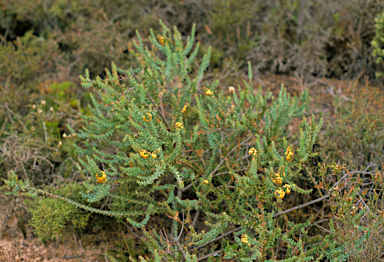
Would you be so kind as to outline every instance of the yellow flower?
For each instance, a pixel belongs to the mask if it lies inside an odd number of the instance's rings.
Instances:
[[[275,177],[272,177],[272,181],[276,184],[281,185],[283,180],[279,172],[277,172],[276,174],[275,172]],[[285,175],[283,172],[283,177],[285,177]]]
[[[213,92],[209,89],[208,88],[205,92],[206,95],[209,96],[213,95]]]
[[[289,194],[291,191],[291,186],[287,184],[283,186],[285,187],[283,188],[286,188],[286,194]]]
[[[103,171],[101,171],[102,175],[103,176],[97,176],[96,174],[97,183],[103,183],[107,182],[107,177],[105,172]]]
[[[284,190],[280,188],[279,189],[275,191],[275,197],[282,199],[284,198],[285,194]]]
[[[253,147],[249,149],[248,154],[250,155],[257,156],[257,150]]]
[[[148,151],[144,149],[144,151],[143,149],[140,153],[140,156],[145,159],[149,156]]]
[[[186,113],[187,105],[184,105],[184,107],[181,112],[184,113]]]
[[[152,152],[151,157],[155,159],[156,157],[157,159],[157,156],[154,152],[153,154]]]
[[[292,148],[289,146],[288,146],[286,151],[285,154],[286,155],[286,159],[288,162],[292,161],[293,157],[294,157],[294,153]]]
[[[282,183],[282,178],[280,176],[277,176],[271,180],[276,184],[281,185]]]
[[[207,180],[203,180],[204,183],[207,184],[210,182]]]
[[[146,114],[149,116],[149,119],[146,118],[146,116],[143,116],[143,120],[146,122],[150,122],[152,119],[152,115],[149,113]]]
[[[241,242],[247,244],[248,242],[247,238],[246,237],[242,237],[244,238],[241,238]]]
[[[159,35],[157,37],[160,43],[160,44],[164,46],[164,37]]]
[[[182,123],[178,122],[176,122],[175,126],[176,130],[181,129],[179,128],[184,128]]]
[[[232,93],[236,92],[235,91],[235,88],[232,86],[229,87],[229,92]]]

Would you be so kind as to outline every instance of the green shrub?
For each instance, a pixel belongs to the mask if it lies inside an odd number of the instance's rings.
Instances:
[[[60,190],[55,195],[46,190],[38,190],[26,183],[19,181],[11,172],[4,188],[16,194],[18,190],[26,191],[29,196],[54,196],[84,210],[125,220],[134,227],[142,228],[145,234],[143,241],[153,255],[153,260],[146,260],[141,257],[140,261],[162,261],[163,257],[170,261],[195,261],[219,254],[223,257],[245,261],[284,259],[291,261],[319,261],[324,258],[340,261],[345,255],[332,234],[322,237],[309,235],[308,230],[313,218],[297,219],[288,215],[291,201],[302,195],[310,195],[312,188],[303,189],[297,183],[304,174],[303,168],[313,154],[312,149],[322,123],[316,124],[313,115],[311,120],[303,117],[298,140],[288,136],[286,132],[287,126],[293,118],[303,116],[308,100],[308,92],[303,93],[297,98],[291,98],[282,87],[277,99],[270,93],[264,96],[261,87],[256,93],[252,85],[252,70],[249,62],[249,83],[244,81],[245,88],[229,88],[228,96],[218,90],[218,81],[202,82],[204,72],[209,65],[210,48],[196,72],[189,72],[199,48],[199,43],[193,51],[194,28],[185,45],[176,27],[173,34],[162,22],[163,34],[157,37],[151,30],[152,51],[145,47],[138,32],[136,46],[139,68],[124,70],[112,65],[112,72],[107,70],[105,80],[98,77],[92,81],[87,70],[85,77],[81,77],[83,87],[99,89],[100,102],[92,96],[91,115],[82,115],[85,126],[78,132],[67,126],[83,142],[75,147],[84,181],[81,201],[68,196]],[[91,205],[105,199],[109,204],[104,209],[96,208]],[[152,225],[155,219],[167,220],[160,225]],[[151,224],[154,229],[151,233],[144,228]],[[59,203],[51,203],[49,207],[55,207]],[[157,50],[163,54],[163,58],[157,55]]]
[[[35,198],[25,202],[28,206],[28,210],[32,213],[32,218],[29,223],[34,229],[35,234],[45,242],[50,240],[57,239],[67,231],[75,232],[76,229],[82,229],[87,225],[90,215],[89,213],[74,206],[65,201],[49,196],[42,196],[44,197]],[[79,203],[85,203],[80,194],[84,189],[81,185],[74,183],[69,184],[63,185],[59,188],[61,189],[48,188],[49,191],[56,195],[60,195],[66,198],[68,198]]]
[[[13,42],[4,42],[0,44],[0,80],[2,84],[8,79],[10,79],[18,85],[23,85],[30,88],[32,83],[41,75],[53,72],[56,66],[55,61],[58,55],[58,46],[54,41],[41,38],[34,35],[32,31],[28,31],[23,36],[19,37]]]

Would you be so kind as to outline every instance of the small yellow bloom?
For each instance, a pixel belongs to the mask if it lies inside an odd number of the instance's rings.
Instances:
[[[143,116],[143,120],[146,122],[150,122],[152,119],[152,115],[149,113],[146,114],[150,117],[147,119],[146,116]]]
[[[176,122],[175,126],[176,130],[181,129],[179,128],[184,128],[182,123],[178,122]]]
[[[35,103],[32,107],[34,110],[36,107]]]
[[[184,106],[181,112],[184,113],[186,113],[187,105],[184,105]]]
[[[157,35],[157,38],[160,43],[160,44],[164,46],[164,37],[160,35]]]
[[[276,173],[276,177],[272,179],[272,180],[275,184],[280,185],[282,184],[282,178],[278,175],[280,174]]]
[[[203,180],[204,183],[207,184],[210,182],[207,180]]]
[[[151,157],[155,159],[156,157],[157,159],[157,156],[154,152],[153,154],[152,152]]]
[[[279,189],[275,191],[275,197],[282,199],[284,198],[285,194],[284,190],[280,188]]]
[[[294,157],[294,153],[292,148],[289,146],[288,146],[286,151],[285,154],[286,155],[286,159],[288,162],[292,161],[293,157]]]
[[[209,96],[213,95],[213,92],[209,89],[208,88],[205,92],[206,95]]]
[[[140,153],[140,156],[145,159],[149,156],[148,151],[144,149],[144,151],[143,149]]]
[[[229,87],[229,92],[232,93],[236,92],[235,91],[235,88],[232,86]]]
[[[247,238],[246,237],[242,237],[244,238],[241,238],[241,242],[247,244],[248,242]]]
[[[291,186],[287,184],[283,186],[285,187],[283,188],[286,188],[286,194],[289,194],[291,191]]]
[[[107,182],[107,177],[104,171],[101,171],[102,175],[103,176],[97,176],[96,174],[97,183],[103,183]]]
[[[257,150],[253,147],[249,149],[248,154],[250,155],[257,156]]]

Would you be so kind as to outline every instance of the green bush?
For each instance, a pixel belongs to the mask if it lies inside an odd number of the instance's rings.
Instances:
[[[260,89],[255,93],[252,83],[252,71],[249,63],[249,83],[244,82],[245,88],[229,88],[228,96],[217,91],[218,81],[202,82],[204,72],[209,64],[210,50],[204,57],[197,71],[191,73],[189,69],[198,51],[199,44],[193,51],[194,30],[185,45],[176,27],[173,34],[163,23],[163,34],[156,37],[152,30],[150,38],[153,47],[151,51],[145,47],[139,34],[136,46],[139,67],[126,71],[112,65],[112,72],[107,71],[106,78],[91,79],[88,72],[82,79],[82,87],[99,89],[100,102],[92,96],[91,115],[82,115],[85,126],[79,132],[69,128],[83,143],[76,145],[84,181],[81,201],[58,191],[54,194],[46,190],[38,190],[18,180],[11,173],[4,187],[15,192],[21,190],[32,196],[42,195],[55,196],[81,209],[125,220],[135,227],[143,229],[145,236],[144,243],[153,255],[153,260],[140,259],[144,261],[161,261],[164,257],[169,261],[197,261],[197,256],[206,258],[221,253],[222,257],[245,261],[281,259],[300,261],[328,259],[341,262],[346,258],[340,245],[333,240],[334,235],[311,236],[308,230],[313,217],[305,219],[288,216],[290,206],[298,196],[311,194],[313,188],[303,189],[297,183],[305,173],[303,168],[313,154],[312,148],[323,121],[316,125],[314,117],[308,121],[304,116],[298,140],[288,136],[285,129],[293,118],[303,116],[308,99],[307,91],[297,98],[291,98],[282,87],[277,99],[269,93],[263,97]],[[108,209],[95,208],[93,204],[106,199]],[[153,224],[154,219],[169,219],[160,225]],[[151,223],[154,229],[150,233],[144,228]],[[162,52],[164,59],[158,56],[156,51]],[[160,226],[164,230],[159,234]]]
[[[83,210],[79,209],[75,206],[70,204],[65,201],[49,196],[45,196],[33,199],[25,202],[27,204],[28,208],[32,215],[32,219],[29,223],[34,229],[35,234],[45,242],[50,240],[57,239],[65,232],[68,231],[75,232],[76,229],[82,229],[87,225],[90,215],[89,213]],[[49,191],[56,195],[60,195],[66,198],[72,199],[77,202],[81,203],[85,202],[79,193],[85,189],[80,185],[75,183],[69,183],[71,184],[62,185],[60,189],[48,188]]]

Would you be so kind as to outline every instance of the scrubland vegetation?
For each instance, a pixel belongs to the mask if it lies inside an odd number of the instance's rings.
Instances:
[[[261,1],[239,0],[155,1],[149,0],[129,1],[15,0],[0,2],[0,186],[18,220],[18,227],[26,238],[29,227],[46,247],[53,242],[67,241],[74,236],[86,242],[90,234],[96,233],[110,245],[97,256],[100,261],[383,261],[384,217],[383,189],[384,145],[384,4],[380,1],[341,1],[283,0]]]

